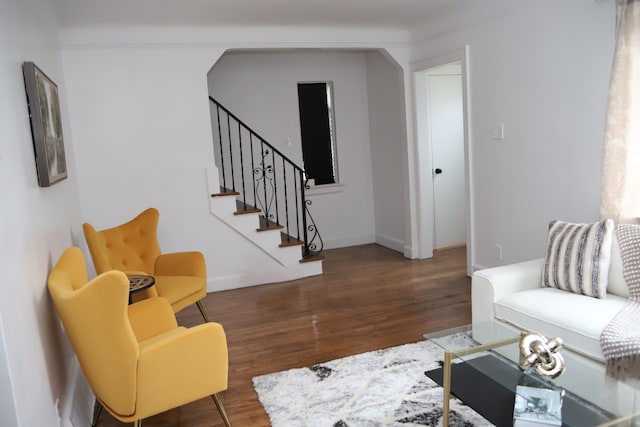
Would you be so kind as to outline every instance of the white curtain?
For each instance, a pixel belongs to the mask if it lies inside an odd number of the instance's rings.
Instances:
[[[612,218],[615,222],[630,223],[640,223],[640,0],[617,0],[617,23],[616,46],[610,84],[606,119],[600,213],[602,218]]]

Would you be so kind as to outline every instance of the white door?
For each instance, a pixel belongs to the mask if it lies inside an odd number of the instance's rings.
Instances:
[[[463,108],[461,68],[460,63],[429,70],[427,79],[429,124],[432,154],[434,197],[434,232],[435,248],[466,244],[466,234],[466,226],[464,140]]]

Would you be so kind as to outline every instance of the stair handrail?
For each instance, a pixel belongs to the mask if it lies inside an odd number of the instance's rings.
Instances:
[[[284,227],[287,242],[295,242],[294,239],[303,243],[303,261],[320,255],[323,249],[323,243],[315,222],[309,210],[312,203],[306,196],[306,191],[310,188],[309,181],[304,170],[213,97],[209,95],[209,99],[216,107],[216,118],[219,144],[220,170],[224,191],[239,192],[234,178],[240,174],[242,189],[241,196],[244,210],[255,208],[262,210],[266,228]],[[253,206],[248,202],[245,179],[245,155],[251,155],[251,175],[255,176],[253,188]],[[281,225],[276,171],[281,170],[284,175],[281,179],[284,185],[284,196],[280,195],[284,203],[283,220]],[[293,174],[295,214],[291,213],[289,207],[290,194],[288,186],[287,167],[291,168]],[[238,147],[233,148],[232,119],[237,128]],[[243,129],[249,136],[249,152],[243,147],[242,136]],[[254,150],[254,139],[260,143],[259,162],[257,166]],[[224,134],[220,111],[226,114],[226,134]],[[276,154],[282,161],[282,168],[276,166]],[[295,216],[295,228],[290,222],[291,215]],[[230,187],[227,182],[227,172],[231,173]],[[234,153],[240,155],[240,160],[234,160]],[[269,198],[269,181],[273,188]],[[263,195],[256,190],[260,185]],[[224,136],[228,145],[226,154]],[[235,170],[238,163],[241,171]]]

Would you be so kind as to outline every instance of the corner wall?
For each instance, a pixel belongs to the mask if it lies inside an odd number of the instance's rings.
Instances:
[[[405,127],[405,113],[404,86],[402,78],[402,70],[394,65],[391,60],[379,52],[366,52],[369,123],[372,157],[372,171],[374,202],[376,243],[403,253],[410,243],[406,240],[405,214],[409,209],[404,200],[406,185],[404,181],[407,171],[407,145]]]
[[[57,426],[56,401],[61,412],[68,389],[67,381],[74,357],[60,324],[46,287],[48,273],[63,250],[68,246],[79,243],[79,208],[73,139],[69,126],[64,77],[59,48],[57,24],[49,0],[0,0],[0,121],[0,199],[0,270],[3,275],[0,308],[6,353],[6,363],[0,362],[0,369],[5,368],[2,377],[8,376],[9,380],[0,390],[0,424],[11,425],[12,416],[20,426]],[[21,66],[24,61],[33,61],[58,85],[61,107],[67,162],[68,178],[48,188],[38,187],[24,84]]]
[[[446,34],[415,44],[412,49],[412,62],[418,62],[469,46],[470,135],[473,193],[475,268],[495,266],[543,256],[548,221],[556,218],[576,222],[591,222],[598,219],[600,181],[606,102],[614,43],[615,2],[542,1],[508,5],[504,11],[470,25],[467,18],[449,19],[451,26]],[[492,140],[493,128],[499,123],[504,123],[505,140]],[[503,259],[496,259],[494,245],[502,245]]]
[[[267,41],[238,43],[211,41],[196,30],[192,35],[201,41],[196,43],[136,41],[134,36],[129,43],[107,41],[123,36],[118,30],[109,31],[86,29],[63,30],[63,60],[68,88],[70,112],[77,153],[82,213],[81,222],[87,221],[101,229],[129,220],[145,207],[154,206],[160,210],[159,236],[163,251],[198,250],[204,252],[208,268],[208,292],[263,283],[267,258],[247,242],[236,238],[235,232],[209,214],[205,168],[213,165],[213,143],[207,85],[207,72],[225,51],[231,48],[240,49],[310,47],[353,49],[370,49],[387,46],[379,42],[323,42],[326,31],[293,29],[287,32],[287,39],[303,40],[295,43],[280,41],[278,30],[250,33]],[[369,148],[350,140],[349,148],[364,161],[370,161]],[[406,58],[408,47],[403,43],[389,45],[389,50]],[[370,205],[370,189],[359,196],[362,203]],[[356,34],[353,39],[378,37],[379,33]],[[368,241],[374,241],[372,220],[368,220]],[[157,32],[158,37],[166,37],[172,31]],[[136,34],[142,38],[155,33],[151,31]],[[354,114],[346,109],[347,121]],[[225,31],[225,38],[236,32]],[[366,98],[362,101],[366,112]]]
[[[330,191],[320,188],[307,191],[307,198],[312,201],[310,210],[323,240],[326,249],[370,243],[375,241],[369,114],[366,54],[361,51],[283,51],[226,52],[209,73],[209,93],[274,146],[298,165],[303,166],[298,106],[297,83],[305,81],[333,81],[337,158],[340,185],[331,187]],[[394,170],[390,170],[390,175],[399,174]]]

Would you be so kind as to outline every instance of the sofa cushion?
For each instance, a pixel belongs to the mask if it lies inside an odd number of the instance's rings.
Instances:
[[[626,298],[610,295],[605,299],[598,299],[553,288],[540,288],[507,295],[494,303],[495,317],[521,329],[542,334],[548,337],[559,337],[563,339],[566,347],[586,356],[601,361],[605,361],[600,346],[600,335],[603,329],[624,306],[627,302]]]
[[[542,280],[542,286],[555,288],[597,298],[602,298],[606,296],[611,253],[611,244],[614,227],[613,221],[608,219],[591,224],[578,224],[555,220],[550,222],[548,231]]]

